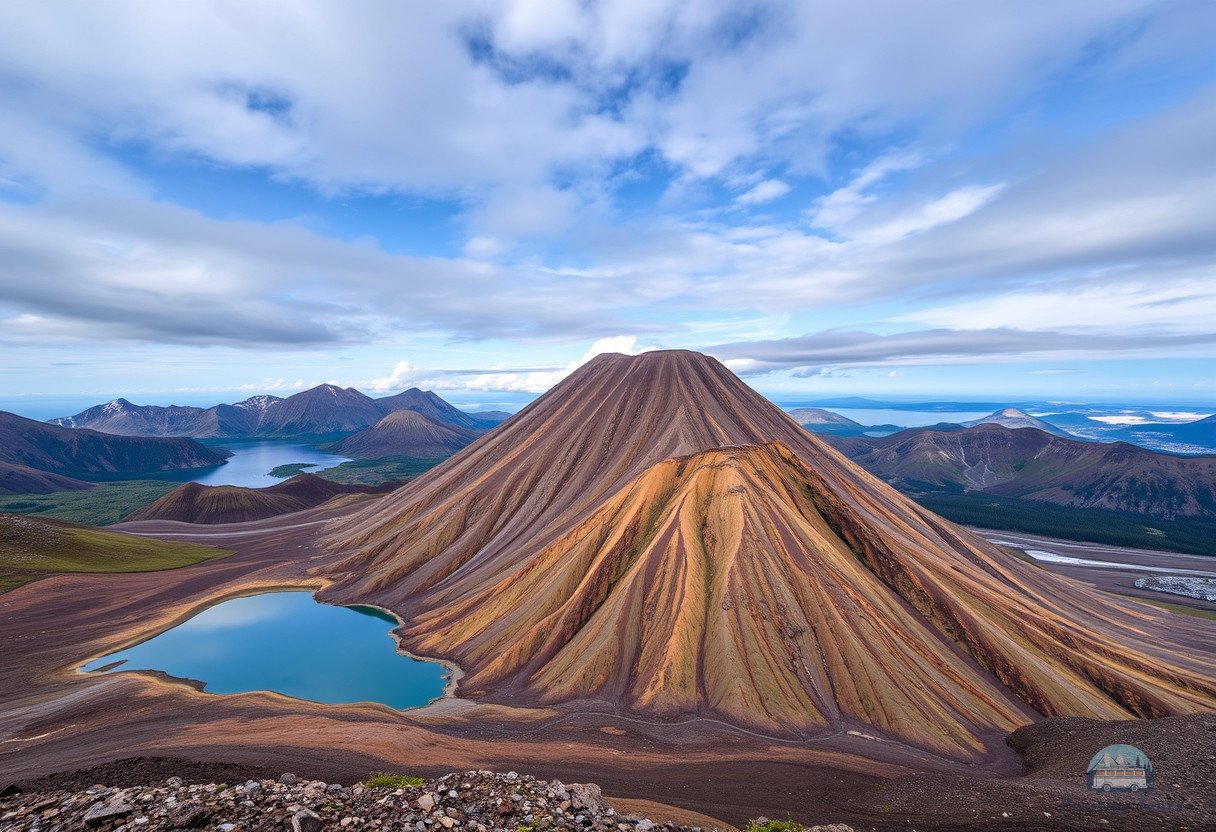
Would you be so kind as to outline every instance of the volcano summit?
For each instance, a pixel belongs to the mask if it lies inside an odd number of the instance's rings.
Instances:
[[[401,616],[403,642],[417,653],[454,659],[467,671],[460,692],[516,702],[558,703],[591,700],[620,712],[660,721],[705,716],[769,735],[804,738],[859,730],[959,759],[980,759],[1012,729],[1046,715],[1081,715],[1107,719],[1160,716],[1216,709],[1216,665],[1212,625],[1123,601],[1020,560],[921,508],[812,436],[714,360],[695,352],[667,351],[595,358],[497,430],[367,510],[336,522],[328,544],[346,557],[327,573],[335,582],[324,594],[337,602],[382,604]]]

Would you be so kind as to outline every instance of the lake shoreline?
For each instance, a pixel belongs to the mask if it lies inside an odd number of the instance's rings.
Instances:
[[[263,489],[280,483],[285,479],[271,472],[288,467],[305,466],[301,469],[313,474],[352,461],[350,457],[323,450],[318,446],[325,443],[325,438],[311,437],[306,439],[266,439],[246,438],[234,440],[208,440],[209,446],[229,450],[234,454],[223,464],[203,469],[191,469],[187,471],[161,472],[155,479],[173,482],[195,482],[205,485],[229,485]]]
[[[334,605],[318,599],[319,586],[250,587],[200,602],[168,624],[75,664],[75,673],[89,675],[144,673],[161,682],[176,682],[213,696],[265,693],[323,706],[369,703],[401,712],[425,708],[453,695],[464,671],[451,661],[415,655],[405,648],[397,631],[404,623],[392,611],[369,605]],[[358,668],[378,667],[374,674],[336,667],[318,683],[316,675],[289,670],[307,662],[306,655],[291,655],[298,636],[307,640],[311,651],[322,634],[342,642],[316,654],[341,664],[355,660]],[[401,698],[427,684],[414,664],[437,666],[440,692],[416,704],[402,704]],[[269,645],[271,656],[244,671],[230,656],[241,651],[233,645]],[[394,659],[406,659],[407,665],[396,665],[379,657],[382,649],[365,640],[373,631],[392,637]],[[388,627],[364,628],[361,619],[332,620],[339,610],[372,617]],[[264,598],[261,607],[221,610],[237,601]],[[383,689],[376,680],[394,679]],[[298,597],[307,596],[307,605],[301,609]],[[350,686],[348,695],[334,680]],[[161,640],[160,657],[152,643]],[[276,666],[277,659],[288,663],[281,668]],[[204,620],[215,617],[219,626]],[[317,614],[330,619],[319,623]],[[216,659],[227,652],[228,660]],[[195,662],[188,672],[184,666]]]

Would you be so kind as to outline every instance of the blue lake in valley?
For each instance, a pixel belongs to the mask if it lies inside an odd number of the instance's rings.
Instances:
[[[270,476],[269,472],[277,466],[295,463],[306,463],[313,466],[303,470],[312,473],[349,461],[349,457],[342,456],[322,451],[310,444],[290,441],[262,440],[226,440],[222,441],[207,441],[209,445],[222,447],[235,453],[225,464],[211,468],[166,475],[166,479],[197,482],[207,485],[232,485],[262,488],[283,482],[283,478]]]
[[[308,591],[282,591],[232,599],[207,608],[184,622],[137,645],[88,662],[82,671],[118,672],[132,670],[161,671],[173,677],[203,682],[205,691],[220,694],[266,690],[309,701],[335,704],[372,701],[400,709],[423,706],[443,695],[450,668],[437,662],[417,659],[399,653],[390,631],[398,623],[391,615],[372,607],[342,607],[318,603]]]

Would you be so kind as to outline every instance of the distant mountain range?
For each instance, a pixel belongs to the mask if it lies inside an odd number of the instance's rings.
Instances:
[[[895,433],[905,429],[894,424],[865,425],[827,409],[808,407],[803,407],[788,411],[788,415],[811,432],[829,436],[871,436]],[[990,415],[963,424],[967,427],[983,424],[999,424],[1010,428],[1031,427],[1065,438],[1073,438],[1067,432],[1020,409],[1010,407],[1000,409]],[[851,398],[837,401],[849,401],[855,406],[858,401],[870,401]]]
[[[821,407],[796,407],[788,412],[791,418],[812,433],[818,433],[832,437],[859,437],[898,432],[904,429],[898,425],[866,425]],[[963,423],[964,428],[978,425],[1001,425],[1012,428],[1027,427],[1036,428],[1059,437],[1074,438],[1066,431],[1014,407],[1002,407],[1002,409],[972,421]],[[868,399],[845,398],[831,401],[848,401],[850,407],[861,407],[858,403],[883,404]]]
[[[1171,421],[1149,421],[1126,423],[1111,421],[1109,413],[1071,412],[1044,414],[1042,420],[1067,431],[1075,438],[1105,442],[1124,441],[1154,450],[1170,453],[1199,454],[1216,452],[1216,415],[1187,422]],[[1126,415],[1148,419],[1157,418],[1150,412],[1143,411]]]
[[[980,491],[1074,507],[1112,510],[1165,519],[1184,517],[1216,518],[1216,456],[1178,456],[1163,454],[1126,443],[1096,443],[1064,438],[1033,427],[1013,428],[987,422],[971,427],[939,426],[907,430],[885,437],[829,437],[830,442],[865,469],[909,493]]]
[[[87,428],[113,434],[132,436],[186,436],[196,438],[291,438],[349,434],[374,425],[389,413],[405,410],[415,411],[439,423],[474,430],[484,430],[500,422],[508,415],[496,411],[479,414],[462,411],[431,392],[414,388],[393,396],[374,399],[354,389],[325,384],[285,398],[263,395],[232,404],[222,404],[211,407],[137,405],[121,398],[88,409],[73,416],[50,420],[51,424],[69,428]]]
[[[956,401],[904,402],[849,396],[804,402],[789,413],[821,414],[825,408],[837,419],[847,418],[833,410],[891,411],[892,417],[901,412],[942,413],[944,420],[961,412],[995,410],[994,414],[962,424],[969,426],[981,423],[1000,423],[1010,427],[1033,427],[1067,438],[1106,442],[1123,441],[1166,453],[1201,454],[1216,452],[1216,415],[1197,418],[1189,423],[1177,420],[1186,414],[1154,412],[1153,406],[1107,406],[1045,402],[1003,403]],[[891,426],[835,423],[809,417],[803,424],[813,432],[831,435],[873,435]],[[1170,409],[1168,405],[1157,405],[1155,410]],[[1128,417],[1126,423],[1116,417]],[[1188,405],[1201,410],[1202,405]],[[1034,417],[1031,412],[1043,414]]]
[[[89,429],[73,430],[24,418],[10,413],[0,412],[0,484],[0,491],[8,493],[37,493],[90,487],[79,479],[145,475],[167,471],[206,467],[222,464],[231,454],[223,449],[209,448],[189,438],[115,436]]]

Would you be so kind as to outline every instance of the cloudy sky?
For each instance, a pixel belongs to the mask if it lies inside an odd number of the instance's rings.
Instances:
[[[463,398],[540,392],[594,352],[680,346],[710,351],[768,394],[972,395],[1216,400],[1216,2],[1113,0],[1032,2],[533,0],[470,2],[50,2],[5,4],[0,19],[0,376],[3,396],[126,394],[150,402],[221,400],[333,381],[379,392],[420,384]]]

